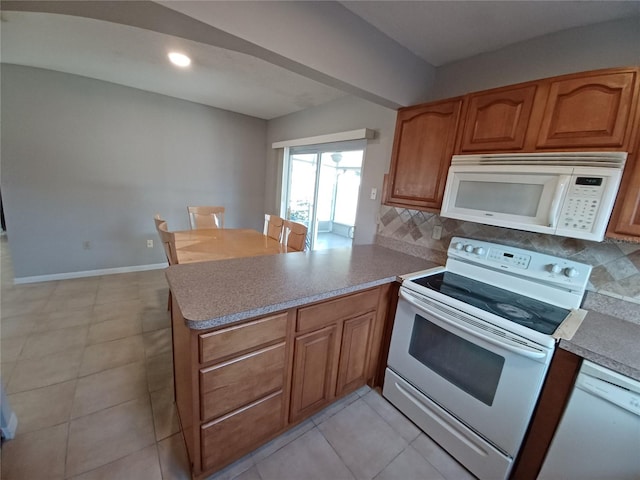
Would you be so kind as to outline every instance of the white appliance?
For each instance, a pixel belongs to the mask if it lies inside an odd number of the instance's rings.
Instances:
[[[636,381],[588,361],[584,361],[576,381],[575,387],[553,439],[538,479],[543,480],[577,479],[588,480],[615,479],[620,480],[640,480],[640,382]]]
[[[585,153],[564,152],[558,153],[467,155],[457,155],[453,156],[447,179],[441,212],[441,216],[491,225],[535,232],[596,241],[602,241],[614,205],[627,155],[627,152],[589,152]]]
[[[455,237],[450,243],[446,267],[439,267],[405,278],[400,289],[383,390],[384,396],[468,469],[481,479],[506,479],[518,452],[535,406],[555,348],[554,330],[580,305],[592,266],[538,253],[488,242]]]

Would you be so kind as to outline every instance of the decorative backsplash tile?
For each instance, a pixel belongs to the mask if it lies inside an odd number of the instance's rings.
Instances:
[[[381,205],[377,233],[377,243],[438,262],[443,264],[446,260],[446,251],[452,237],[459,236],[494,242],[566,258],[592,265],[593,268],[587,290],[640,304],[640,244],[607,239],[602,242],[593,242],[521,231],[467,222],[441,217],[436,214]],[[432,239],[434,226],[442,226],[441,239]]]

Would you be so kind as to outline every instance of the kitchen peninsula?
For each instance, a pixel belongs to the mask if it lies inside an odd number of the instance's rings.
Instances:
[[[173,298],[172,315],[176,401],[194,477],[202,478],[232,462],[343,396],[367,383],[376,384],[383,350],[390,334],[389,324],[395,307],[391,293],[399,276],[434,267],[435,263],[378,246],[366,245],[345,249],[292,253],[173,266],[166,271]]]

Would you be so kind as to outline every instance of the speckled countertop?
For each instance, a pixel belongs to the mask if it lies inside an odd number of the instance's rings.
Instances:
[[[560,347],[619,373],[640,381],[640,305],[597,294],[588,293],[583,308],[589,312],[578,330],[571,340],[561,340]]]
[[[172,266],[167,269],[166,274],[174,300],[179,306],[188,326],[193,329],[205,329],[220,326],[253,317],[291,308],[395,281],[398,276],[434,267],[436,263],[375,245],[361,245],[348,249],[337,249],[243,258]]]

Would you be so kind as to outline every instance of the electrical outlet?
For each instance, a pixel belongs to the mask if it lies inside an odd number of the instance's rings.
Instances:
[[[153,241],[152,239],[148,239],[147,242],[147,248],[153,248]]]
[[[432,238],[437,240],[441,239],[442,231],[442,226],[438,225],[436,225],[433,227],[432,234]]]
[[[86,240],[82,242],[83,249],[85,250],[89,250],[91,247],[91,242],[87,240]]]
[[[377,197],[377,187],[376,189],[375,187],[371,189],[370,198],[371,200],[375,200]]]

